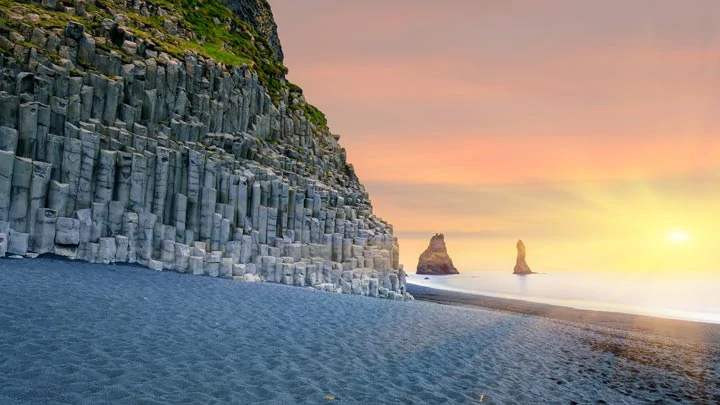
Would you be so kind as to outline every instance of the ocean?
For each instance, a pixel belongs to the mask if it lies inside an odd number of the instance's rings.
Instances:
[[[408,282],[417,285],[452,291],[522,300],[583,309],[617,312],[714,323],[720,323],[720,274],[692,273],[658,273],[608,272],[581,272],[559,271],[522,276],[500,271],[478,271],[457,275],[439,276],[409,275]]]

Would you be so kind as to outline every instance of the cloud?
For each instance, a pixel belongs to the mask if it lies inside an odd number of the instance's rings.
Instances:
[[[306,98],[326,112],[332,130],[340,134],[342,143],[361,180],[367,184],[376,212],[392,223],[401,239],[403,260],[411,264],[426,245],[429,234],[444,232],[453,239],[459,262],[470,267],[512,262],[515,238],[530,238],[534,262],[540,266],[578,268],[677,266],[716,267],[711,251],[717,244],[720,168],[720,38],[720,2],[713,0],[618,0],[579,2],[572,0],[517,1],[457,0],[448,3],[434,0],[272,0],[292,80],[304,88]],[[666,250],[664,234],[675,227],[686,228],[698,242],[682,254]]]
[[[440,135],[419,133],[415,136],[396,136],[391,133],[366,135],[361,141],[351,138],[341,138],[361,179],[367,182],[377,182],[451,184],[491,184],[536,181],[592,181],[606,179],[643,179],[699,171],[720,170],[720,164],[715,157],[720,156],[720,139],[711,134],[695,134],[679,137],[670,134],[642,137],[634,136],[571,134],[567,135],[523,134],[458,134],[450,132]]]
[[[479,137],[486,131],[524,132],[589,133],[652,136],[655,132],[713,130],[718,128],[717,110],[720,106],[720,17],[720,2],[696,1],[689,5],[671,1],[621,1],[582,3],[570,1],[508,2],[474,1],[454,1],[450,6],[431,1],[278,1],[273,3],[281,28],[292,79],[304,87],[307,98],[327,112],[332,129],[346,136],[362,139],[373,132],[411,133],[429,129],[438,132],[475,132]]]
[[[366,185],[375,203],[375,211],[381,215],[393,218],[396,231],[401,235],[416,236],[420,233],[444,232],[481,237],[519,235],[574,238],[614,237],[656,226],[661,227],[675,220],[682,223],[695,223],[702,228],[716,221],[720,227],[720,216],[713,214],[713,207],[720,203],[720,171],[691,173],[643,180],[610,180],[590,182],[535,182],[504,184],[454,184],[371,182]]]

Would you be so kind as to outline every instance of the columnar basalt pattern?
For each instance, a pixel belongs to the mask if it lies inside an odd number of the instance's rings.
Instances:
[[[287,89],[282,100],[273,100],[254,71],[246,65],[228,66],[188,50],[182,59],[154,49],[151,39],[140,39],[123,28],[123,16],[102,20],[100,32],[92,33],[78,22],[69,21],[64,29],[46,28],[8,10],[10,17],[18,20],[18,30],[0,30],[0,254],[27,256],[40,253],[52,253],[95,263],[129,262],[155,269],[249,281],[264,281],[400,300],[411,298],[405,291],[405,274],[399,263],[399,247],[391,226],[373,214],[369,198],[337,141],[338,137],[314,125],[299,110],[290,108]],[[71,16],[83,10],[44,0],[41,6]],[[125,5],[161,13],[162,9],[142,2],[130,1]],[[121,44],[121,52],[103,45],[111,42]]]

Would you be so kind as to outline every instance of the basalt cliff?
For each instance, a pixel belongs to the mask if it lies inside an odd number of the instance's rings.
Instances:
[[[369,197],[321,112],[306,102],[300,88],[286,81],[281,48],[269,4],[264,0],[119,0],[50,0],[19,2],[0,0],[0,255],[32,257],[46,252],[97,263],[128,262],[163,270],[250,281],[265,281],[401,300],[409,297],[405,292],[405,275],[399,263],[399,248],[391,225],[374,216]]]

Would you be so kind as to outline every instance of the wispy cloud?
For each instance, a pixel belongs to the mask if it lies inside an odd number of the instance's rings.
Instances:
[[[717,268],[709,247],[720,224],[718,187],[720,160],[720,1],[628,0],[589,1],[561,0],[524,1],[456,0],[444,3],[433,0],[272,0],[292,79],[304,88],[306,97],[325,111],[360,178],[367,184],[377,213],[394,224],[403,245],[402,259],[411,266],[431,233],[443,232],[456,239],[460,262],[472,267],[487,263],[500,252],[511,257],[515,237],[531,238],[535,263],[553,267],[643,267],[681,265],[683,259],[697,267]],[[662,243],[666,231],[678,226],[695,235],[693,249],[669,249]]]

